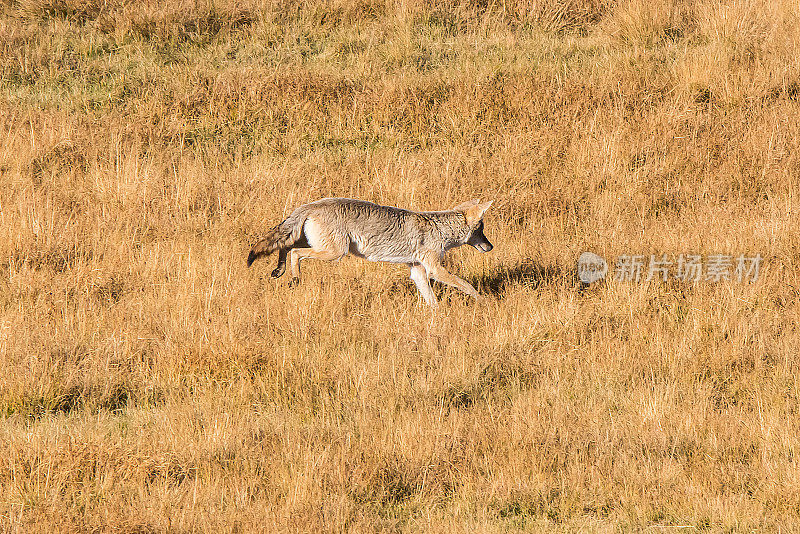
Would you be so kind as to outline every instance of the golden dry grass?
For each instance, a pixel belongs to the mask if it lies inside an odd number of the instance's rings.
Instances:
[[[5,0],[0,18],[0,525],[7,532],[370,531],[799,531],[800,501],[798,178],[800,174],[800,24],[796,2],[599,0],[490,2],[369,0],[342,2]],[[298,205],[325,196],[346,196],[417,209],[442,209],[472,197],[495,198],[485,231],[496,247],[489,255],[458,249],[449,264],[489,298],[477,305],[447,288],[436,287],[444,306],[436,313],[422,305],[405,268],[348,259],[336,264],[308,262],[300,288],[270,279],[268,261],[245,268],[246,252],[258,236]],[[765,256],[760,278],[754,283],[605,282],[583,289],[575,279],[575,260],[586,249],[612,260],[621,254],[742,253]]]

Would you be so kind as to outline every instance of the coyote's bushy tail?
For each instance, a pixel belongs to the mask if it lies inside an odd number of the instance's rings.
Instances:
[[[247,261],[248,268],[257,259],[263,256],[267,256],[277,251],[292,247],[302,236],[305,217],[298,217],[293,214],[278,225],[268,231],[267,235],[253,246],[248,256]]]

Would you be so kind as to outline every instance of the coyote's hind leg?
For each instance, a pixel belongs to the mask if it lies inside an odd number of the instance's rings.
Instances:
[[[277,278],[281,277],[284,273],[286,269],[287,256],[289,251],[288,249],[280,249],[279,251],[277,267],[272,271],[271,275],[273,278]]]
[[[290,266],[292,278],[289,283],[290,288],[296,286],[300,280],[300,261],[309,258],[331,261],[339,259],[345,255],[346,250],[339,250],[335,248],[328,248],[321,250],[316,250],[313,248],[298,248],[290,250],[289,254]]]
[[[304,225],[304,236],[309,246],[305,248],[293,248],[289,253],[289,260],[292,279],[289,284],[291,288],[300,282],[300,261],[304,259],[309,258],[331,261],[341,258],[348,252],[349,243],[345,234],[335,231],[328,227],[319,223],[310,217]]]

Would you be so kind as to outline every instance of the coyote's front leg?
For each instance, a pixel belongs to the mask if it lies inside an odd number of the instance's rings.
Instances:
[[[435,308],[438,307],[438,301],[430,285],[428,275],[424,267],[418,263],[413,263],[408,265],[411,269],[410,276],[427,304]]]
[[[428,256],[422,263],[428,275],[438,281],[456,288],[476,299],[480,299],[480,296],[471,284],[459,277],[447,271],[438,258],[433,259]]]

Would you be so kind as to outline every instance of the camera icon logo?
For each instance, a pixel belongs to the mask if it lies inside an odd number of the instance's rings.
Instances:
[[[608,271],[608,266],[606,261],[600,256],[591,252],[583,252],[578,259],[578,276],[581,281],[588,284],[596,282],[604,278]]]

